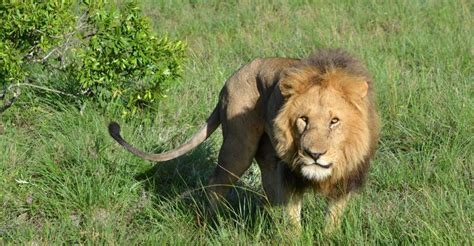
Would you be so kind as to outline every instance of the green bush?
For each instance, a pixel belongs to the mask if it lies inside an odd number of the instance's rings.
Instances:
[[[121,12],[109,11],[101,7],[90,15],[89,23],[96,28],[94,34],[89,41],[79,48],[77,58],[72,65],[72,70],[83,89],[89,89],[89,93],[95,96],[102,105],[113,101],[125,105],[127,109],[136,110],[139,105],[153,102],[162,94],[163,88],[179,76],[181,69],[181,63],[184,51],[184,45],[180,42],[171,42],[166,38],[158,38],[151,32],[149,23],[141,14],[135,3],[131,2],[127,4]]]
[[[37,76],[27,71],[32,71],[31,67],[41,65],[43,73],[63,75],[72,86],[67,86],[68,90],[61,93],[80,98],[88,98],[99,103],[102,108],[119,107],[124,115],[133,114],[144,105],[152,103],[162,96],[168,86],[180,76],[185,47],[181,41],[173,42],[166,37],[158,37],[153,33],[148,20],[144,17],[134,1],[128,1],[120,8],[114,9],[106,6],[106,1],[23,1],[10,0],[0,2],[0,84],[4,92],[13,91],[12,88],[26,86],[41,88],[35,80]],[[45,90],[54,91],[59,86],[52,81]]]
[[[71,11],[72,2],[64,1],[19,1],[9,0],[0,2],[0,84],[3,87],[15,82],[22,81],[29,75],[25,66],[33,62],[45,62],[49,58],[48,53],[53,51],[55,47],[61,45],[64,41],[63,35],[71,32],[74,26],[75,18]]]

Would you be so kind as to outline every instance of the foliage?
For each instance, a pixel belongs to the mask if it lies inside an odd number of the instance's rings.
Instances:
[[[73,86],[67,86],[71,91],[65,92],[76,96],[91,98],[99,103],[102,107],[119,106],[125,114],[136,112],[139,107],[156,101],[165,91],[168,85],[180,76],[185,46],[182,42],[170,42],[166,36],[159,38],[152,31],[148,20],[142,15],[141,11],[133,1],[126,2],[123,8],[106,7],[107,1],[24,1],[11,1],[2,1],[0,8],[0,75],[0,84],[4,91],[9,90],[16,86],[29,86],[36,76],[30,72],[32,64],[40,64],[45,72],[55,74],[63,74]],[[47,85],[53,88],[59,85],[52,84]]]
[[[172,43],[166,38],[158,38],[152,34],[148,21],[142,17],[139,8],[133,3],[128,3],[122,12],[115,12],[109,11],[101,6],[91,14],[89,21],[91,25],[95,27],[94,34],[89,41],[79,49],[78,58],[71,67],[83,88],[89,89],[91,94],[95,94],[100,103],[107,103],[117,98],[130,109],[136,110],[135,106],[144,103],[150,103],[156,100],[163,91],[162,87],[175,80],[181,69],[180,64],[183,57],[184,45],[180,42]]]
[[[2,1],[0,5],[0,46],[0,85],[5,86],[10,83],[23,80],[28,76],[27,70],[23,67],[25,63],[43,61],[48,58],[47,52],[62,43],[64,38],[63,36],[72,30],[75,18],[71,12],[72,3],[68,1]]]

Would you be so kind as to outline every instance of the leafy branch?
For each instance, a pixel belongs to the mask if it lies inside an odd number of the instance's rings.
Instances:
[[[0,113],[11,107],[21,93],[20,87],[30,87],[66,96],[71,96],[91,99],[103,107],[120,107],[124,115],[133,114],[142,106],[158,100],[164,93],[166,87],[180,76],[185,46],[182,42],[170,42],[166,36],[159,38],[153,32],[148,21],[142,14],[135,1],[127,1],[122,9],[113,9],[101,1],[70,1],[53,0],[44,2],[28,1],[0,2],[0,15],[5,18],[0,19],[0,86],[4,88],[2,95],[3,104]],[[60,75],[70,84],[68,91],[58,90],[58,85],[51,81],[42,80],[42,86],[33,83],[41,66],[39,74]],[[11,94],[8,100],[6,94]],[[80,10],[79,16],[76,10]]]

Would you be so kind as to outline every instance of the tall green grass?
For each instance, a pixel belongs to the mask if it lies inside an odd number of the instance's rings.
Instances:
[[[238,185],[248,192],[237,192],[238,198],[214,221],[202,217],[205,208],[200,190],[214,167],[221,138],[218,133],[190,154],[179,159],[156,165],[139,159],[121,149],[106,133],[106,123],[120,118],[112,113],[104,113],[90,105],[81,111],[77,107],[46,99],[26,98],[0,117],[3,130],[0,136],[0,240],[4,243],[22,244],[29,243],[43,244],[53,242],[86,243],[253,244],[433,244],[468,245],[473,243],[474,199],[474,157],[473,4],[468,1],[282,1],[148,1],[141,2],[146,13],[152,20],[157,31],[188,42],[188,59],[183,78],[170,88],[169,96],[157,105],[156,112],[123,123],[124,137],[141,148],[157,152],[170,149],[184,142],[204,121],[217,101],[217,95],[225,80],[241,65],[257,57],[304,57],[319,47],[339,47],[348,50],[366,63],[375,78],[379,109],[383,125],[380,147],[371,169],[365,189],[351,201],[343,220],[341,229],[330,237],[322,234],[325,200],[311,194],[306,195],[303,210],[303,233],[298,237],[279,219],[278,214],[262,210],[254,198],[260,191],[258,171],[254,166]]]

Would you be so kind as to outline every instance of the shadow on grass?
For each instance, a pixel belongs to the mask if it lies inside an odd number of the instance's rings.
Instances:
[[[189,153],[175,159],[168,161],[157,163],[151,168],[135,176],[135,179],[144,183],[146,190],[153,193],[159,198],[166,198],[173,197],[189,190],[198,188],[206,183],[207,178],[210,174],[215,166],[214,153],[210,144],[204,143],[199,146],[194,150]],[[160,148],[155,146],[153,149],[157,149],[156,153],[160,152]]]
[[[188,214],[195,214],[196,224],[199,226],[208,226],[213,229],[219,229],[220,223],[233,224],[239,227],[252,228],[258,224],[255,218],[260,218],[267,217],[268,212],[263,205],[265,201],[263,195],[251,189],[241,182],[237,182],[222,201],[217,212],[212,210],[209,203],[209,199],[205,191],[208,179],[216,167],[217,159],[217,154],[210,143],[203,143],[191,152],[185,155],[169,161],[158,163],[151,168],[135,176],[136,180],[143,182],[147,191],[156,195],[155,204],[163,201],[178,200],[176,204]],[[157,146],[158,151],[155,152],[161,152]]]

